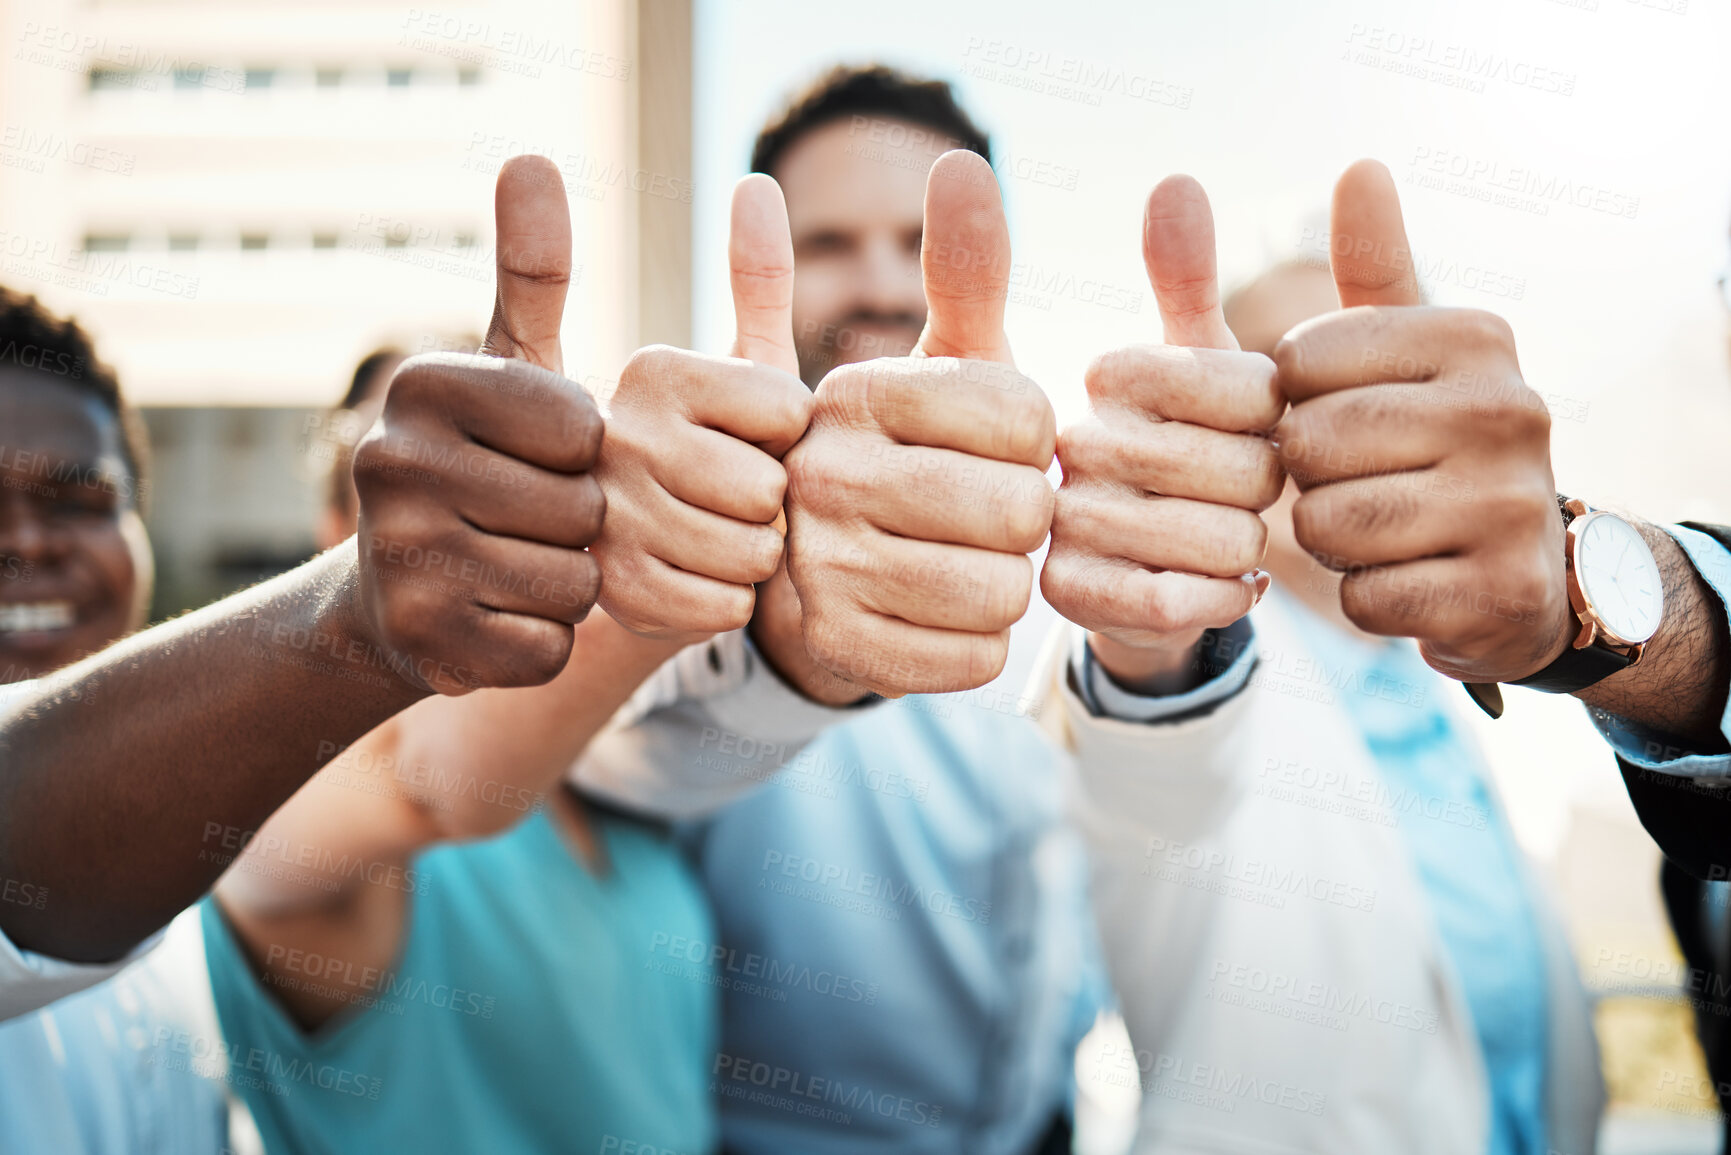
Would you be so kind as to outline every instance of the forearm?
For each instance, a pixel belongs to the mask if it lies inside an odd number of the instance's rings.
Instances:
[[[72,961],[116,958],[206,891],[250,832],[338,750],[421,696],[395,669],[391,658],[370,641],[356,614],[357,562],[352,540],[287,575],[143,633],[52,676],[0,720],[0,877],[31,882],[49,895],[41,909],[0,903],[0,926],[18,945]]]
[[[577,627],[572,657],[559,677],[541,687],[480,691],[462,698],[428,701],[406,712],[397,727],[394,774],[415,792],[443,837],[473,837],[495,832],[515,823],[561,780],[599,732],[649,676],[682,648],[681,643],[644,639],[627,631],[598,609]]]
[[[1648,642],[1641,662],[1580,692],[1577,696],[1592,706],[1710,750],[1724,745],[1720,728],[1731,671],[1731,654],[1726,653],[1727,623],[1723,606],[1673,537],[1656,526],[1636,522],[1660,568],[1664,586],[1664,616],[1657,634]]]

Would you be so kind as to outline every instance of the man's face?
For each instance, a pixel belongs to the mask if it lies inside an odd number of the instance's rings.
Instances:
[[[0,371],[0,620],[0,680],[13,681],[42,675],[100,649],[136,627],[141,575],[134,551],[142,540],[132,499],[133,481],[124,461],[119,423],[95,397],[40,372],[11,368]]]
[[[911,351],[925,322],[925,303],[919,261],[926,173],[948,145],[932,140],[933,131],[905,122],[874,117],[844,119],[818,127],[798,138],[775,166],[787,202],[795,257],[793,319],[802,379],[812,388],[835,366],[883,356],[902,356]]]

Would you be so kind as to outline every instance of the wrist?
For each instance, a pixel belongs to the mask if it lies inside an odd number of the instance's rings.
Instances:
[[[308,565],[318,571],[314,579],[315,596],[309,601],[309,633],[314,640],[329,638],[328,653],[348,663],[361,654],[361,663],[383,668],[391,684],[386,696],[400,699],[393,712],[434,694],[430,681],[421,677],[413,658],[389,645],[382,636],[364,597],[358,539],[353,535]],[[377,685],[388,679],[369,678],[366,682]]]
[[[1118,641],[1103,633],[1091,632],[1087,640],[1096,662],[1112,681],[1126,692],[1146,697],[1169,696],[1183,693],[1195,688],[1207,679],[1200,653],[1204,630],[1196,629],[1152,644],[1132,645]]]
[[[797,693],[819,705],[837,707],[853,705],[870,696],[870,691],[819,666],[810,656],[805,646],[798,598],[783,568],[776,576],[758,586],[756,610],[748,627],[748,636],[772,672]]]

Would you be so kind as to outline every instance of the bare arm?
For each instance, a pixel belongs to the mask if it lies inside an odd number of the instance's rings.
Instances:
[[[118,958],[208,889],[224,865],[221,840],[255,828],[329,757],[319,743],[351,741],[424,694],[399,675],[355,610],[357,563],[352,541],[289,574],[126,641],[50,677],[0,719],[0,877],[30,882],[48,893],[42,908],[0,903],[0,929],[21,946],[75,962]]]
[[[317,1026],[371,992],[399,958],[411,897],[419,888],[414,856],[438,842],[497,834],[542,807],[586,744],[678,644],[639,639],[597,612],[577,627],[573,658],[559,676],[545,686],[426,700],[367,734],[343,752],[270,818],[217,887],[223,911],[277,1000],[305,1027]],[[307,959],[342,960],[341,968],[308,969]]]

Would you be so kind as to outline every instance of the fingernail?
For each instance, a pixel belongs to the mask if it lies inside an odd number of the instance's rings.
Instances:
[[[1252,609],[1261,602],[1268,592],[1272,584],[1272,576],[1268,571],[1259,569],[1253,575],[1256,593]]]

